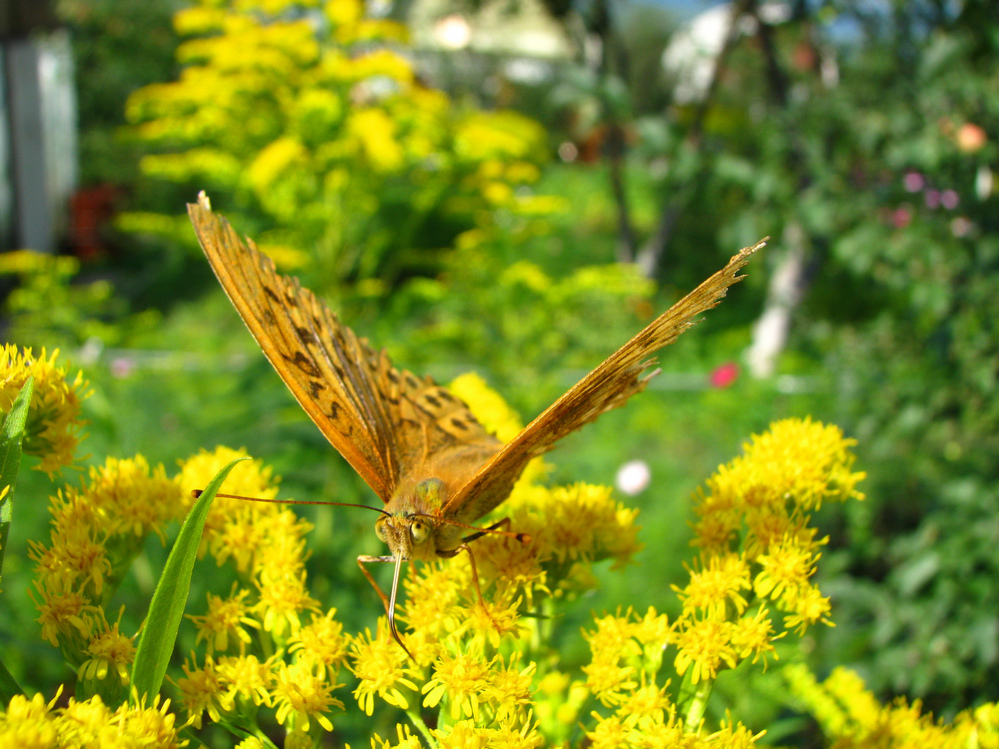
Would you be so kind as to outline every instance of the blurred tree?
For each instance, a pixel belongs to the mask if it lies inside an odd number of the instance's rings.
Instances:
[[[962,3],[898,2],[874,11],[853,3],[787,4],[782,15],[757,2],[735,2],[727,37],[701,99],[673,107],[665,117],[642,123],[644,157],[668,163],[660,181],[665,206],[653,239],[672,256],[688,256],[695,243],[745,233],[773,233],[790,277],[775,272],[774,304],[791,308],[804,298],[796,341],[819,357],[838,391],[832,415],[867,446],[873,502],[850,517],[853,545],[841,551],[850,578],[840,581],[842,624],[815,653],[824,668],[853,659],[876,689],[920,695],[936,710],[951,710],[999,694],[999,616],[988,602],[997,596],[994,547],[999,531],[995,483],[999,433],[999,334],[994,290],[999,284],[999,238],[993,172],[999,150],[999,51],[990,2],[972,0]],[[822,281],[803,296],[804,287],[822,268]]]
[[[848,613],[816,652],[820,670],[852,659],[877,689],[920,695],[935,709],[951,710],[999,694],[999,618],[990,602],[998,595],[994,546],[999,537],[995,455],[999,453],[999,334],[994,289],[999,287],[999,231],[994,172],[999,150],[999,57],[994,4],[980,0],[953,3],[896,1],[876,7],[850,2],[768,4],[739,0],[714,12],[714,50],[692,78],[674,78],[671,104],[652,115],[638,116],[634,107],[619,109],[621,126],[639,135],[628,148],[631,165],[656,175],[661,202],[659,218],[650,229],[622,219],[624,246],[648,236],[636,257],[645,272],[677,279],[710,259],[703,247],[744,242],[763,233],[775,236],[770,309],[758,328],[772,337],[753,352],[759,371],[772,371],[784,341],[790,340],[821,363],[838,393],[828,415],[859,436],[872,470],[868,505],[849,517],[853,544],[839,551],[848,576],[838,583]],[[622,87],[621,101],[637,101],[641,92]],[[615,21],[613,13],[596,13],[605,26]],[[596,93],[597,75],[587,80]]]
[[[59,17],[71,30],[76,68],[80,139],[81,184],[85,186],[104,183],[135,186],[138,176],[137,164],[142,147],[119,137],[126,99],[135,90],[150,83],[172,77],[176,71],[174,52],[178,41],[170,22],[171,15],[183,4],[181,0],[61,0],[58,4]]]

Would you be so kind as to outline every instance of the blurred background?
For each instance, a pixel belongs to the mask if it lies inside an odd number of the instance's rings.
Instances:
[[[209,271],[184,210],[204,188],[215,208],[403,367],[444,381],[474,369],[528,420],[742,246],[773,238],[720,308],[660,356],[662,371],[645,394],[570,439],[550,457],[552,482],[617,483],[625,503],[641,508],[645,549],[625,574],[604,572],[600,594],[580,610],[669,608],[689,550],[689,494],[774,419],[804,415],[840,425],[856,442],[866,502],[823,509],[820,523],[830,539],[820,571],[837,626],[808,632],[809,658],[821,678],[836,665],[852,666],[884,699],[904,692],[941,716],[999,696],[999,397],[999,208],[993,168],[999,158],[999,14],[988,0],[793,0],[789,1],[433,0],[298,2],[280,0],[4,0],[0,14],[0,297],[4,341],[62,351],[93,383],[87,410],[91,462],[139,453],[166,466],[215,444],[245,447],[283,475],[283,497],[374,503],[377,499],[322,438],[267,364]],[[302,508],[312,522],[312,595],[341,611],[349,632],[373,625],[381,607],[352,561],[358,553],[380,553],[368,515],[339,508]],[[26,687],[51,683],[63,666],[36,632],[24,538],[47,538],[47,510],[41,500],[19,517],[4,585],[10,605],[0,643],[37,643],[4,659]],[[780,716],[779,683],[734,672],[716,686],[750,726]],[[151,581],[138,574],[121,595],[146,595]],[[40,475],[23,476],[43,499],[51,489]],[[560,646],[583,657],[586,645],[576,634]],[[157,570],[164,551],[153,541],[148,566]]]

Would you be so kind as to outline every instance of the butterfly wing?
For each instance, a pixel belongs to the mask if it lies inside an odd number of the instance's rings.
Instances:
[[[559,440],[608,411],[621,406],[633,395],[644,390],[652,374],[642,375],[657,362],[650,355],[671,343],[693,324],[692,319],[698,314],[716,306],[725,295],[728,287],[743,277],[737,273],[765,241],[739,251],[725,266],[655,320],[575,385],[535,419],[472,477],[450,500],[445,508],[463,522],[473,522],[504,500],[529,460],[552,449]]]
[[[188,204],[188,211],[201,245],[219,281],[261,349],[300,404],[331,443],[382,499],[387,502],[402,479],[414,473],[437,450],[466,443],[479,445],[491,439],[461,401],[428,377],[420,378],[406,371],[397,371],[384,351],[374,351],[308,290],[301,287],[297,279],[278,274],[272,261],[260,252],[251,241],[243,243],[228,222],[212,213],[208,199],[201,193],[198,204]]]

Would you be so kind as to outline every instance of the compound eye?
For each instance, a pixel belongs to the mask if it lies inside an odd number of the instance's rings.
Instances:
[[[385,520],[387,520],[383,517],[377,520],[375,526],[375,531],[378,538],[384,543],[388,543],[386,534],[385,529]]]
[[[410,532],[412,539],[415,544],[423,544],[427,539],[430,532],[428,525],[420,521],[413,521],[410,525]]]

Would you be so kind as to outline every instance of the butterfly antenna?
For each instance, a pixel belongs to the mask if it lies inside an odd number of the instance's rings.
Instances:
[[[368,509],[387,516],[390,514],[381,508],[373,507],[368,505],[336,502],[272,499],[229,494],[219,493],[215,497],[226,498],[265,503],[295,505],[311,505],[334,506]],[[203,490],[192,490],[191,494],[193,498],[197,499],[203,494]]]

